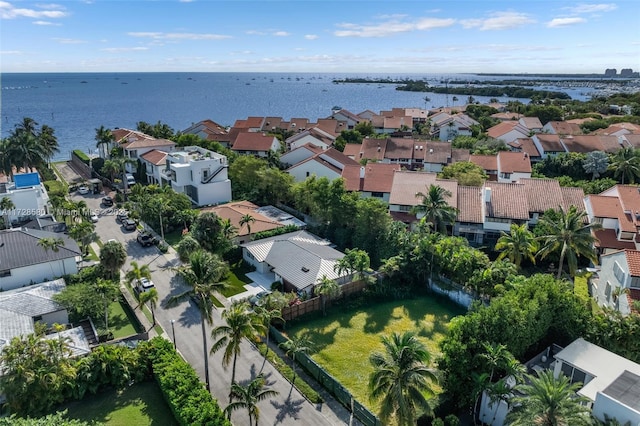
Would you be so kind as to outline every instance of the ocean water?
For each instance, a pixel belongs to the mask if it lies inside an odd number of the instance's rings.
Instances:
[[[3,138],[26,116],[55,129],[60,147],[56,160],[69,158],[71,150],[78,149],[88,152],[95,150],[95,129],[103,125],[108,128],[122,127],[134,129],[138,120],[153,123],[160,121],[179,131],[202,119],[211,119],[220,124],[230,126],[238,119],[244,119],[250,116],[276,116],[288,120],[292,118],[308,118],[312,121],[329,116],[334,106],[339,106],[355,113],[371,110],[377,113],[396,107],[432,108],[463,103],[466,98],[461,95],[455,104],[452,97],[440,94],[397,91],[395,85],[370,83],[360,84],[334,84],[333,80],[348,77],[364,77],[346,74],[244,73],[55,73],[17,74],[5,73],[0,76],[1,134]],[[444,78],[459,79],[465,75],[442,76],[438,75],[392,75],[389,77],[427,78],[430,84],[436,84]],[[469,79],[492,79],[468,74]],[[487,102],[489,98],[475,97],[478,102]],[[372,75],[371,78],[383,78],[389,75]],[[579,93],[569,93],[573,98]],[[426,103],[425,95],[431,99]]]

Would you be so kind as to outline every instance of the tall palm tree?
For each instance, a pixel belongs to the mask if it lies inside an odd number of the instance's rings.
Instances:
[[[89,244],[97,239],[97,236],[95,232],[95,225],[88,221],[82,221],[84,222],[75,223],[69,227],[69,234],[72,238],[78,242],[83,251],[84,255],[88,254],[88,250]]]
[[[255,223],[255,218],[249,214],[244,214],[241,218],[239,222],[240,227],[241,227],[246,224],[247,226],[247,233],[251,239],[251,223]]]
[[[538,250],[538,243],[533,233],[529,231],[527,223],[519,226],[515,224],[511,225],[509,235],[503,231],[495,246],[495,250],[500,251],[498,260],[502,260],[506,257],[515,264],[519,271],[521,264],[524,259],[528,259],[535,264],[535,255]]]
[[[438,382],[436,375],[427,366],[430,361],[430,355],[425,345],[418,340],[413,332],[406,332],[402,334],[394,333],[389,337],[385,336],[381,339],[385,349],[385,353],[375,352],[370,355],[370,362],[375,368],[369,379],[370,400],[375,401],[381,400],[380,416],[384,423],[388,423],[393,417],[398,425],[414,425],[416,421],[418,408],[431,413],[431,407],[424,395],[433,396],[434,392],[431,385]]]
[[[64,247],[64,240],[59,237],[45,237],[39,239],[37,244],[47,252],[50,250],[55,253],[59,252],[60,247]],[[63,275],[66,275],[66,269],[65,264],[63,259],[62,261],[63,271]],[[52,267],[52,273],[53,271],[53,265]]]
[[[264,327],[265,349],[264,358],[266,363],[269,348],[269,344],[270,332],[269,328],[274,320],[279,320],[284,322],[282,315],[282,309],[278,307],[273,307],[266,303],[259,306],[254,307],[255,314]],[[269,295],[265,297],[269,298]]]
[[[513,426],[528,425],[553,426],[564,425],[579,426],[592,424],[589,408],[584,404],[589,401],[585,397],[579,396],[575,393],[582,387],[581,383],[571,384],[569,379],[563,375],[555,379],[552,370],[546,370],[538,376],[527,375],[526,383],[515,387],[522,395],[511,398],[510,405],[514,407],[507,416],[507,423]]]
[[[453,196],[451,192],[439,186],[431,184],[428,189],[427,193],[418,192],[415,198],[421,198],[421,203],[412,209],[412,214],[422,215],[421,221],[429,222],[433,224],[433,228],[440,233],[446,233],[446,226],[453,223],[456,220],[457,210],[448,204],[447,199]]]
[[[240,345],[244,338],[251,339],[264,332],[265,327],[258,317],[249,311],[249,305],[245,302],[241,302],[232,305],[223,312],[222,317],[226,322],[226,325],[221,325],[212,330],[211,335],[213,339],[217,339],[212,346],[211,353],[216,352],[224,347],[224,351],[222,363],[226,368],[233,359],[232,370],[231,384],[235,383],[236,363],[238,354],[242,351]]]
[[[54,129],[47,125],[42,125],[38,137],[40,143],[42,148],[42,152],[48,166],[51,160],[54,155],[60,151],[58,142],[56,137],[54,134]]]
[[[257,426],[260,412],[257,403],[271,397],[276,396],[279,392],[265,387],[266,382],[264,376],[260,374],[245,386],[235,383],[232,384],[231,391],[232,396],[237,400],[230,403],[223,411],[230,417],[233,411],[243,408],[247,409],[249,416],[249,426],[253,426],[253,420],[255,420],[255,425]]]
[[[138,308],[140,308],[144,305],[148,303],[152,316],[152,327],[156,325],[155,313],[155,309],[157,306],[157,302],[159,297],[156,288],[152,288],[147,291],[139,293],[139,301]]]
[[[118,283],[114,281],[102,279],[98,279],[95,285],[95,289],[97,293],[101,298],[103,302],[104,316],[105,314],[104,321],[105,330],[109,330],[108,324],[109,312],[111,303],[116,300],[120,293]]]
[[[106,242],[101,248],[99,257],[100,259],[100,264],[102,268],[107,271],[112,279],[117,278],[119,282],[119,276],[120,270],[125,263],[127,257],[127,253],[122,244],[117,241]]]
[[[288,356],[292,358],[293,373],[292,386],[295,381],[297,372],[296,367],[296,356],[303,354],[307,354],[312,351],[312,343],[305,335],[300,337],[293,337],[286,341],[279,344],[279,347],[283,349]]]
[[[210,391],[210,382],[209,375],[206,324],[212,325],[213,321],[212,315],[214,307],[213,303],[214,293],[218,290],[225,288],[226,284],[221,281],[228,272],[228,265],[218,256],[202,250],[199,250],[192,253],[189,258],[189,263],[174,269],[177,275],[183,279],[188,288],[183,292],[168,299],[167,306],[175,306],[185,300],[193,300],[195,303],[201,316],[201,322],[206,385],[207,390]]]
[[[320,296],[322,301],[323,316],[326,316],[326,300],[332,298],[337,297],[341,293],[341,289],[335,280],[331,280],[324,275],[323,276],[314,288],[314,292]]]
[[[613,171],[613,174],[616,179],[621,178],[621,183],[625,184],[625,179],[626,177],[631,184],[635,183],[636,178],[640,177],[640,156],[638,155],[638,151],[633,148],[628,147],[620,150],[615,154],[609,167],[609,169]]]
[[[15,205],[12,200],[11,198],[4,196],[0,201],[0,210],[2,210],[4,214],[4,221],[5,229],[8,229],[10,227],[9,214],[9,210],[11,210],[15,209]]]
[[[96,133],[95,139],[97,143],[96,146],[98,149],[102,150],[102,157],[106,158],[109,144],[116,140],[113,134],[110,129],[106,128],[101,124],[100,128],[95,129]]]
[[[558,268],[557,279],[561,278],[562,271],[565,257],[569,266],[570,273],[573,277],[577,268],[577,261],[579,256],[583,256],[594,262],[597,262],[597,255],[593,245],[596,239],[590,231],[601,228],[597,223],[586,224],[587,213],[584,211],[578,211],[576,207],[572,205],[566,212],[561,206],[556,214],[546,215],[541,218],[540,223],[541,227],[547,231],[545,235],[538,238],[542,241],[542,246],[538,254],[542,260],[550,254],[560,251],[560,256]]]

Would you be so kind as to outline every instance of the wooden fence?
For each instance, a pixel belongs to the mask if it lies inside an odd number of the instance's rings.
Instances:
[[[294,305],[283,308],[282,313],[283,319],[287,321],[291,320],[308,313],[322,310],[322,302],[321,297],[314,297]],[[364,280],[359,280],[346,283],[340,286],[341,290],[341,294],[337,298],[345,297],[362,292],[366,288],[367,284]],[[327,306],[330,306],[332,300],[327,300]]]

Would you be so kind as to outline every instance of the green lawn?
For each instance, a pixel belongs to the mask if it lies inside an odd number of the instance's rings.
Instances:
[[[244,285],[248,284],[253,281],[247,277],[244,273],[252,271],[247,267],[245,266],[243,261],[240,261],[235,264],[231,265],[230,272],[225,282],[227,283],[228,287],[221,292],[227,298],[236,294],[246,291]]]
[[[315,350],[312,357],[351,392],[355,398],[375,411],[379,408],[369,402],[367,387],[369,376],[373,370],[369,362],[370,353],[384,350],[379,337],[395,332],[416,331],[418,338],[427,346],[433,361],[440,355],[438,344],[444,337],[451,319],[455,316],[464,314],[465,311],[442,299],[428,296],[422,296],[413,299],[383,303],[351,310],[344,308],[337,308],[329,311],[327,317],[321,317],[308,321],[302,321],[287,325],[287,334],[299,336],[304,335],[310,339]]]
[[[68,409],[67,418],[76,419],[90,422],[94,420],[110,426],[144,426],[149,425],[158,426],[163,425],[172,426],[177,424],[155,381],[149,381],[132,386],[120,391],[111,390],[87,397],[79,401],[75,401],[59,408],[60,411]]]
[[[112,303],[110,307],[109,326],[113,334],[115,339],[132,335],[142,331],[137,329],[138,325],[137,319],[129,309],[126,309],[120,301],[117,301]]]

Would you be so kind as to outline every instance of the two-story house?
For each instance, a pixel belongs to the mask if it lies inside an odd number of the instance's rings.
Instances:
[[[502,141],[507,144],[514,141],[519,138],[528,137],[529,133],[529,129],[528,129],[518,121],[504,121],[488,129],[487,130],[487,135],[492,138]]]
[[[137,160],[145,153],[155,149],[170,152],[174,150],[176,145],[175,142],[165,139],[158,139],[140,132],[127,129],[116,129],[112,131],[118,147],[123,148],[123,153],[126,158],[132,160]],[[128,173],[133,173],[136,169],[135,164],[125,164]]]
[[[633,249],[623,249],[625,250],[614,251],[604,254],[600,257],[600,270],[597,277],[590,279],[591,293],[596,302],[601,306],[613,309],[620,311],[623,315],[627,315],[633,311],[639,311],[633,307],[633,301],[640,301],[640,251]]]
[[[246,132],[238,134],[231,148],[235,153],[247,155],[254,155],[260,157],[267,157],[271,151],[271,153],[277,153],[280,148],[280,143],[276,137],[274,136],[256,132]]]
[[[158,170],[161,185],[170,184],[174,191],[187,195],[196,206],[213,205],[227,202],[232,199],[231,192],[231,182],[228,177],[228,164],[226,156],[195,146],[188,146],[181,150],[168,153],[165,158],[165,165]]]
[[[285,140],[287,151],[290,151],[305,145],[309,143],[322,149],[326,149],[332,146],[335,141],[336,137],[320,128],[314,127],[315,128],[308,129],[296,134]]]
[[[224,146],[229,146],[230,138],[227,128],[209,119],[206,119],[193,124],[181,132],[183,134],[193,134],[203,139],[210,141],[215,141],[220,143]]]
[[[394,173],[401,170],[400,165],[379,163],[371,162],[364,166],[354,165],[356,164],[346,165],[342,171],[342,177],[345,182],[345,189],[348,191],[358,192],[364,198],[373,197],[389,203],[389,201]]]
[[[38,173],[22,173],[13,175],[13,182],[4,182],[0,183],[0,200],[6,197],[15,205],[13,209],[2,212],[3,218],[8,219],[9,224],[24,224],[38,217],[49,213],[49,197],[44,185],[41,181]]]
[[[304,158],[294,164],[290,165],[285,171],[293,176],[296,182],[301,182],[311,176],[321,177],[325,177],[331,180],[339,178],[343,170],[346,165],[359,165],[356,161],[346,156],[339,151],[333,148],[322,150],[309,144],[283,155],[281,160],[286,164],[298,158]]]

